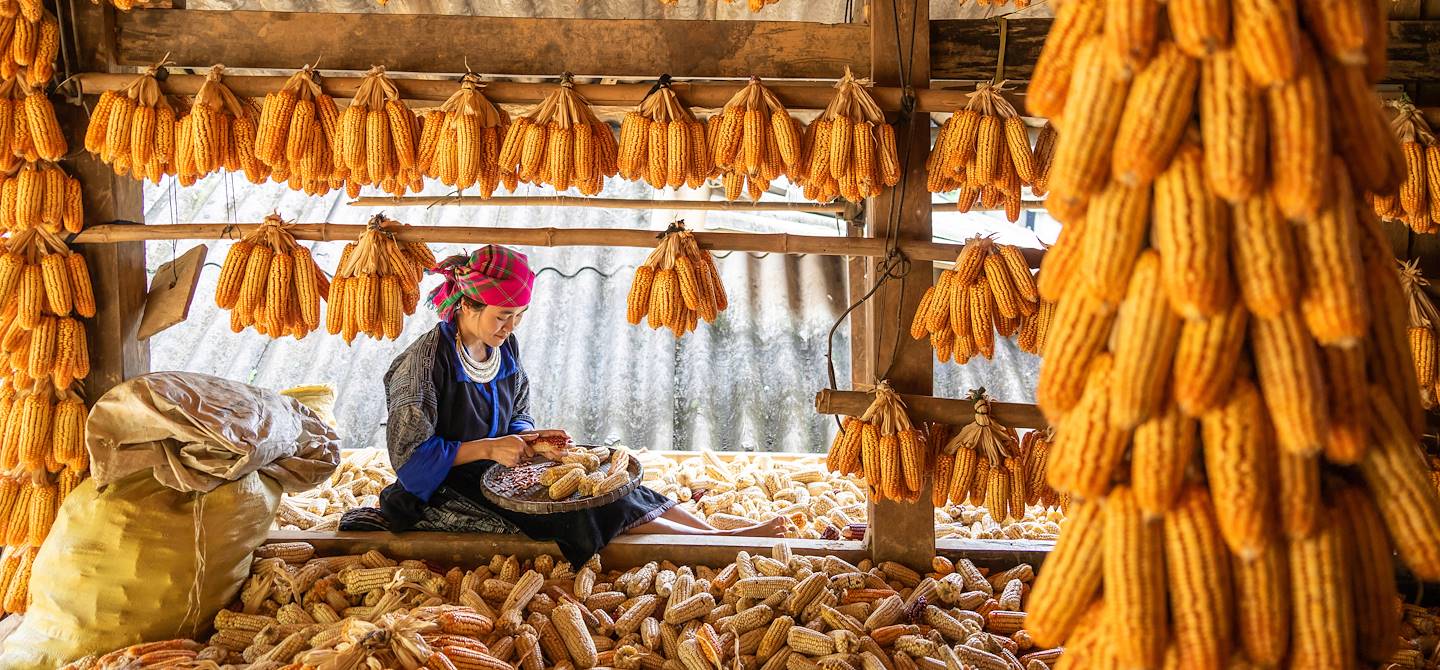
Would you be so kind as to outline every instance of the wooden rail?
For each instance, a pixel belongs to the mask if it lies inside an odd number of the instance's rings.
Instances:
[[[430,243],[473,244],[496,244],[545,247],[584,246],[654,248],[658,231],[630,229],[594,228],[519,228],[452,226],[409,226],[396,232],[397,239]],[[796,235],[783,233],[695,232],[695,236],[701,247],[713,251],[724,251],[864,257],[885,257],[888,253],[887,242],[881,238]],[[93,226],[76,235],[72,241],[86,244],[160,240],[201,239],[238,239],[259,228],[262,224],[195,223],[150,225],[130,224],[105,224]],[[297,223],[287,229],[297,239],[315,241],[356,240],[368,227],[363,224]],[[898,248],[915,261],[952,261],[964,245],[945,243],[904,242]],[[1032,268],[1038,268],[1045,251],[1038,249],[1021,249]]]
[[[575,84],[574,89],[594,106],[630,107],[638,104],[652,88],[652,84]],[[816,84],[767,83],[767,87],[790,109],[824,109],[835,96],[831,81]],[[484,95],[493,102],[503,104],[531,104],[540,102],[557,87],[555,82],[527,82],[493,81],[486,84]],[[686,104],[698,108],[712,109],[721,107],[742,88],[743,83],[721,83],[709,84],[677,82],[672,87]],[[420,79],[397,75],[392,78],[403,99],[420,103],[437,103],[448,99],[459,87],[453,79]],[[955,88],[925,88],[915,90],[917,110],[930,112],[952,112],[966,104],[973,87]],[[224,82],[238,97],[261,98],[266,94],[280,89],[289,77],[237,74],[224,76]],[[97,95],[103,91],[123,89],[135,79],[135,74],[87,72],[74,77],[85,95]],[[205,80],[204,75],[170,74],[161,85],[162,92],[173,95],[194,95]],[[355,76],[327,76],[320,81],[322,90],[336,99],[352,98],[363,78]],[[869,89],[877,104],[886,111],[901,110],[903,88],[878,86]],[[1023,96],[1010,94],[1009,98],[1023,110]]]
[[[974,419],[973,401],[901,394],[909,415],[914,420],[932,421],[955,425],[966,424]],[[841,391],[826,389],[817,394],[815,403],[818,413],[830,415],[860,416],[868,409],[873,400],[871,393],[856,391]],[[990,415],[1002,424],[1014,428],[1042,429],[1048,427],[1049,423],[1036,405],[1017,403],[992,402]]]

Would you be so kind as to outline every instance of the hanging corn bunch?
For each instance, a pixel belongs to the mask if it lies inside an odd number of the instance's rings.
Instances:
[[[751,77],[749,83],[728,101],[720,115],[708,120],[709,145],[717,170],[712,176],[722,176],[726,200],[735,201],[744,195],[757,202],[773,180],[790,173],[789,169],[801,159],[800,125],[774,95],[763,85],[758,77]]]
[[[77,319],[95,316],[95,303],[91,281],[83,257],[70,251],[58,237],[43,230],[32,229],[13,234],[0,260],[0,301],[7,305],[0,315],[0,343],[8,357],[12,385],[51,380],[55,389],[64,390],[89,374],[90,365],[85,329]]]
[[[663,75],[656,87],[635,109],[627,113],[621,125],[617,167],[621,178],[634,181],[645,181],[653,188],[688,186],[695,189],[701,187],[713,171],[713,163],[710,159],[706,128],[679,99],[672,89],[669,75]]]
[[[501,168],[500,161],[501,144],[510,120],[506,112],[489,101],[482,92],[483,84],[476,75],[467,73],[462,79],[460,89],[439,108],[425,113],[418,157],[418,166],[422,173],[463,191],[478,185],[480,197],[489,199],[499,185],[512,192],[518,183],[514,170]]]
[[[0,21],[0,77],[7,80],[22,76],[29,85],[42,88],[53,78],[55,61],[59,55],[60,41],[60,28],[56,17],[45,9],[42,3],[34,2],[17,14],[14,4],[8,8],[0,7],[0,14],[6,15]]]
[[[1040,149],[1046,150],[1046,165],[1039,164],[1030,144],[1028,126],[1002,94],[1004,83],[981,82],[968,97],[966,108],[957,111],[942,125],[933,148],[927,160],[928,190],[936,193],[958,190],[957,205],[960,212],[969,212],[978,199],[983,209],[992,210],[1003,207],[1009,221],[1017,222],[1022,206],[1022,187],[1042,183],[1041,174],[1048,176],[1048,149],[1053,143],[1053,131],[1048,139],[1042,130]]]
[[[341,184],[347,173],[336,169],[334,145],[340,129],[340,112],[333,98],[322,91],[312,65],[308,65],[291,76],[280,90],[266,94],[260,111],[255,142],[255,156],[272,170],[272,179],[286,184],[293,190],[312,195],[324,195]]]
[[[861,417],[845,417],[827,457],[827,468],[834,473],[861,475],[867,482],[872,499],[917,501],[929,476],[928,451],[924,434],[912,425],[902,400],[886,381],[881,381],[875,389],[872,404]]]
[[[866,89],[869,80],[856,80],[847,66],[844,77],[836,84],[837,93],[820,116],[807,127],[803,135],[801,159],[792,174],[793,180],[804,186],[805,198],[821,202],[832,200],[838,195],[852,202],[880,194],[886,188],[896,186],[901,176],[894,127],[885,121],[884,114]]]
[[[1398,150],[1371,85],[1384,70],[1385,2],[1124,2],[1074,0],[1060,5],[1027,94],[1028,109],[1056,120],[1059,132],[1047,204],[1065,226],[1040,275],[1060,296],[1044,351],[1036,399],[1058,429],[1047,462],[1047,482],[1074,499],[1059,539],[1034,587],[1024,626],[1039,647],[1064,643],[1066,658],[1106,667],[1226,667],[1235,662],[1262,667],[1367,667],[1388,663],[1399,635],[1394,553],[1422,580],[1440,579],[1440,496],[1428,481],[1417,441],[1422,425],[1421,399],[1407,336],[1407,306],[1387,239],[1360,193],[1385,192],[1400,181]]]
[[[165,174],[175,175],[176,114],[174,110],[162,95],[156,75],[163,64],[147,68],[123,89],[103,92],[91,116],[85,136],[85,148],[120,175],[128,174],[139,180],[147,180],[158,185]]]
[[[417,165],[418,118],[404,103],[393,81],[385,75],[385,68],[377,66],[368,71],[350,104],[341,115],[336,140],[332,146],[332,162],[338,172],[348,170],[346,177],[347,195],[358,197],[361,186],[374,186],[389,194],[401,196],[408,190],[418,191],[423,188],[423,180]]]
[[[937,282],[927,290],[912,320],[910,335],[917,340],[929,338],[940,362],[953,359],[957,364],[963,364],[978,353],[988,359],[994,356],[996,334],[1008,338],[1018,333],[1017,343],[1023,351],[1038,353],[1045,340],[1054,311],[1053,303],[1041,300],[1027,261],[1019,248],[995,243],[990,238],[977,236],[968,241],[957,257],[954,268],[943,272]]]
[[[1402,221],[1416,233],[1440,233],[1440,147],[1423,114],[1415,105],[1407,100],[1395,100],[1387,103],[1397,111],[1390,125],[1399,138],[1404,170],[1398,188],[1388,192],[1367,194],[1376,213],[1384,219]]]
[[[1054,438],[1054,432],[1052,428],[1028,431],[1021,439],[1019,456],[1026,494],[1025,505],[1068,508],[1069,500],[1067,496],[1063,496],[1048,484],[1046,477],[1049,452]]]
[[[597,118],[584,98],[574,91],[568,72],[558,87],[530,113],[517,119],[509,126],[500,154],[500,169],[514,171],[522,182],[549,185],[561,192],[575,186],[584,195],[597,195],[603,187],[604,178],[614,176],[618,170],[618,150],[615,138],[608,125]]]
[[[230,326],[237,333],[252,326],[260,333],[277,339],[286,335],[301,339],[321,326],[320,307],[322,301],[328,299],[330,283],[316,265],[308,248],[299,245],[288,230],[290,226],[275,213],[266,217],[261,227],[232,245],[223,264],[216,292],[216,306],[231,311]]]
[[[409,227],[376,214],[369,222],[367,229],[357,241],[346,245],[330,288],[326,327],[330,334],[341,334],[348,345],[361,332],[375,339],[397,339],[403,328],[403,318],[414,313],[420,297],[419,284],[424,272],[435,265],[434,257],[426,245],[420,242],[400,242],[395,239],[396,231]]]
[[[627,300],[627,320],[634,326],[644,321],[654,330],[669,326],[677,338],[696,329],[700,319],[711,324],[728,305],[728,299],[711,254],[700,249],[692,233],[686,229],[683,221],[675,221],[661,236],[661,242],[637,270]]]
[[[79,233],[83,225],[83,207],[79,181],[67,175],[59,165],[52,163],[25,164],[14,174],[0,177],[0,230],[15,231],[42,229],[51,233]]]
[[[67,468],[78,473],[85,473],[90,465],[83,441],[84,423],[88,411],[79,395],[67,388],[59,390],[47,383],[25,384],[18,392],[7,385],[0,393],[0,420],[4,421],[7,429],[0,450],[0,465],[6,466],[6,472],[22,471],[25,476],[43,479],[45,475],[55,475]],[[50,524],[46,522],[33,524],[42,539]],[[0,488],[0,513],[4,512],[4,489]],[[10,542],[8,538],[0,537],[7,544],[26,544],[22,536],[19,542]],[[10,481],[0,479],[0,487],[8,485]]]
[[[1017,431],[997,422],[990,416],[990,401],[982,388],[969,396],[976,403],[972,422],[962,427],[937,454],[934,499],[959,504],[966,502],[986,508],[995,521],[1000,522],[1009,518],[1023,519],[1026,502],[1031,499],[1029,471],[1025,467],[1025,461]],[[941,473],[949,474],[947,478],[939,477]]]
[[[176,177],[183,186],[190,186],[199,178],[219,171],[244,172],[248,182],[259,184],[269,178],[271,171],[256,155],[255,147],[260,112],[251,101],[238,99],[222,81],[223,65],[215,65],[208,71],[205,81],[195,95],[190,108],[181,118],[176,128],[175,149]]]
[[[1437,387],[1437,333],[1440,328],[1440,315],[1425,288],[1429,283],[1420,273],[1418,260],[1400,263],[1401,282],[1408,297],[1408,338],[1421,394],[1427,408],[1435,406],[1440,398],[1440,391]]]
[[[26,161],[57,160],[65,154],[67,145],[60,130],[53,106],[43,90],[27,86],[20,77],[0,82],[0,168],[11,170],[20,163]]]

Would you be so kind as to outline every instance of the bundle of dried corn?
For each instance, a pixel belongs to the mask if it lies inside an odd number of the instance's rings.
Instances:
[[[78,180],[67,175],[59,165],[52,163],[25,164],[14,174],[0,176],[0,230],[15,231],[42,229],[51,233],[79,233],[83,224],[83,205]]]
[[[336,134],[332,138],[332,163],[338,176],[343,173],[347,192],[352,197],[357,197],[362,186],[374,186],[389,194],[400,196],[408,190],[420,191],[423,187],[422,177],[417,165],[418,118],[404,103],[394,83],[385,73],[385,67],[376,66],[367,72],[349,106],[341,113]]]
[[[67,144],[60,129],[53,105],[42,89],[25,84],[21,77],[0,81],[0,169],[11,171],[22,162],[57,161],[66,154]]]
[[[1018,332],[1018,344],[1023,351],[1038,353],[1045,340],[1054,309],[1053,303],[1041,299],[1027,261],[1019,248],[996,243],[988,237],[976,236],[967,242],[958,255],[953,269],[943,271],[938,281],[927,290],[912,320],[910,335],[918,341],[928,336],[940,362],[953,359],[957,364],[964,364],[977,354],[989,359],[994,355],[995,335],[1010,337]]]
[[[1386,237],[1358,194],[1398,183],[1397,148],[1371,85],[1384,69],[1384,4],[1366,2],[1186,2],[1074,0],[1061,5],[1026,97],[1032,111],[1053,116],[1060,128],[1049,200],[1073,259],[1048,254],[1041,278],[1062,289],[1038,380],[1037,402],[1058,429],[1046,466],[1049,484],[1076,499],[1035,591],[1027,627],[1041,644],[1065,643],[1068,655],[1118,667],[1258,665],[1354,667],[1388,661],[1398,637],[1393,553],[1423,580],[1440,579],[1440,497],[1427,480],[1417,443],[1423,413],[1408,342],[1405,298]]]
[[[982,389],[971,394],[975,403],[975,416],[971,423],[964,426],[935,454],[933,499],[957,504],[967,501],[982,505],[996,521],[1024,518],[1027,501],[1031,499],[1029,473],[1026,469],[1019,438],[1015,430],[998,423],[989,415],[990,401]]]
[[[515,172],[521,182],[551,185],[559,192],[575,186],[584,195],[596,195],[602,190],[604,178],[614,176],[618,170],[618,146],[609,125],[596,117],[588,102],[573,89],[573,83],[567,74],[560,85],[530,113],[515,120],[508,129],[500,153],[499,162],[501,170]]]
[[[103,92],[91,116],[84,140],[86,149],[121,175],[131,174],[137,180],[148,180],[158,185],[163,176],[175,174],[176,115],[174,110],[161,93],[156,76],[163,64],[147,68],[123,89]]]
[[[728,100],[720,116],[709,119],[707,128],[709,149],[717,170],[712,176],[722,176],[726,199],[733,201],[744,195],[757,202],[773,180],[793,172],[789,170],[799,162],[802,153],[800,125],[772,92],[762,85],[759,77],[751,77],[749,84]]]
[[[54,77],[54,62],[59,55],[60,43],[60,28],[56,17],[44,8],[43,3],[35,0],[19,3],[7,3],[8,7],[0,5],[0,41],[0,78],[11,79],[22,77],[31,86],[43,88]]]
[[[1049,667],[1061,658],[1062,649],[1037,647],[1026,630],[1026,603],[1035,571],[1028,563],[988,572],[967,559],[936,558],[926,574],[895,562],[853,564],[836,556],[803,556],[781,542],[768,556],[739,551],[734,561],[718,568],[655,561],[625,570],[606,569],[597,557],[576,569],[563,559],[543,554],[531,559],[497,555],[474,570],[436,567],[419,560],[397,561],[376,550],[362,555],[316,557],[315,546],[296,542],[261,546],[238,601],[214,618],[215,633],[205,643],[183,640],[144,643],[70,663],[64,670],[106,670],[168,667],[305,668],[361,667],[490,670],[708,668],[853,668],[968,667],[988,669]]]
[[[339,466],[325,483],[308,491],[284,494],[276,515],[275,528],[285,530],[338,531],[340,518],[346,510],[358,507],[379,507],[379,493],[396,479],[387,454],[383,449],[345,449],[341,454]]]
[[[216,305],[231,312],[230,327],[236,333],[253,326],[257,332],[275,338],[290,336],[301,339],[320,327],[320,305],[329,295],[330,283],[314,262],[309,249],[297,243],[288,230],[290,226],[277,213],[267,216],[260,227],[232,245],[223,264],[216,291]]]
[[[516,172],[500,166],[501,143],[510,120],[508,113],[489,101],[482,92],[483,82],[474,74],[468,73],[462,78],[460,88],[440,107],[424,114],[417,162],[421,173],[463,191],[477,185],[480,197],[489,198],[500,185],[512,192],[517,184]]]
[[[686,185],[693,188],[701,187],[715,169],[709,154],[706,128],[680,100],[672,89],[669,75],[664,75],[654,89],[634,110],[627,113],[621,125],[620,134],[618,168],[621,177],[633,181],[643,180],[656,189]]]
[[[243,171],[251,183],[260,184],[270,177],[271,171],[256,155],[256,140],[260,113],[252,101],[239,99],[222,81],[223,65],[215,65],[208,72],[205,81],[195,95],[190,108],[178,121],[175,133],[175,170],[177,180],[184,186],[190,186],[201,177],[223,170],[234,172]]]
[[[653,330],[668,326],[677,338],[696,329],[700,320],[713,324],[719,313],[728,307],[728,298],[711,255],[700,248],[693,235],[685,227],[683,219],[671,224],[661,236],[660,244],[637,269],[627,300],[627,320],[633,325],[639,325],[643,319]]]
[[[413,314],[420,297],[419,284],[424,272],[435,266],[434,256],[427,246],[420,242],[399,242],[393,233],[407,226],[386,218],[381,214],[373,217],[357,242],[346,244],[328,296],[330,306],[326,318],[326,329],[331,334],[341,334],[348,345],[358,333],[365,333],[376,339],[397,339],[401,333],[404,316]]]
[[[76,473],[86,472],[89,464],[83,441],[84,423],[88,411],[79,395],[68,388],[58,389],[44,381],[34,383],[17,391],[7,386],[0,393],[0,419],[6,421],[7,430],[0,454],[0,465],[4,465],[6,472],[19,472],[18,477],[39,480],[45,475],[55,475],[67,468]],[[13,545],[26,543],[23,539],[28,531],[34,531],[33,539],[42,540],[52,520],[53,508],[44,511],[43,523],[32,523],[26,531],[20,531],[14,536],[0,536],[0,542]],[[0,481],[0,519],[8,518],[4,504],[8,501],[4,488],[10,481]]]
[[[832,200],[838,195],[856,203],[900,182],[901,170],[896,147],[894,127],[885,121],[884,114],[867,91],[869,80],[856,80],[847,66],[844,77],[836,84],[837,93],[820,117],[809,125],[803,135],[801,158],[791,174],[795,182],[804,186],[806,198],[820,202]]]
[[[1440,396],[1437,386],[1437,336],[1440,329],[1440,315],[1425,288],[1430,283],[1420,273],[1418,259],[1407,262],[1399,262],[1401,281],[1408,299],[1408,336],[1421,396],[1427,408],[1435,406]]]
[[[1044,131],[1039,138],[1045,164],[1039,163],[1030,143],[1029,128],[1010,102],[1002,96],[1004,83],[981,82],[968,97],[966,108],[957,111],[942,126],[927,161],[928,189],[935,193],[959,190],[957,204],[961,212],[969,212],[978,198],[983,208],[993,209],[1003,205],[1008,219],[1012,222],[1018,221],[1022,203],[1022,186],[1043,183],[1042,175],[1048,177],[1049,148],[1053,143],[1053,130],[1048,140]]]
[[[334,146],[340,129],[340,112],[333,98],[322,91],[312,65],[307,65],[291,77],[280,90],[266,94],[262,104],[254,147],[256,157],[271,169],[274,181],[287,184],[290,189],[312,195],[322,195],[340,186],[345,174],[336,170]]]
[[[862,417],[846,417],[827,457],[826,466],[828,470],[843,474],[861,474],[867,482],[871,497],[880,500],[917,501],[928,476],[928,456],[925,434],[912,425],[902,400],[886,381],[881,381],[873,392],[874,400]]]
[[[1396,113],[1390,125],[1399,139],[1403,158],[1403,176],[1396,190],[1367,194],[1376,213],[1384,219],[1402,221],[1416,233],[1440,233],[1440,145],[1421,111],[1407,99],[1389,101]]]
[[[18,388],[32,381],[53,380],[56,389],[65,390],[75,381],[88,375],[90,366],[85,329],[76,317],[89,318],[95,316],[95,303],[89,273],[82,256],[70,251],[59,238],[43,230],[30,230],[13,234],[0,261],[0,301],[7,305],[3,312],[3,346],[9,357],[12,384]]]

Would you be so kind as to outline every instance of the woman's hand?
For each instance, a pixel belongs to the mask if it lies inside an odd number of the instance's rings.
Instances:
[[[511,435],[502,437],[472,441],[462,444],[462,452],[470,451],[476,458],[466,460],[491,460],[508,467],[517,467],[526,457],[534,455],[526,440],[518,435]]]
[[[540,429],[520,434],[527,443],[531,443],[538,439],[545,438],[551,438],[562,439],[568,442],[572,439],[564,429]]]

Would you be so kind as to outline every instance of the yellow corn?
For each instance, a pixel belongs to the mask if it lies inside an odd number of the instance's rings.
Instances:
[[[1298,221],[1308,219],[1327,206],[1335,188],[1332,182],[1331,145],[1332,138],[1328,99],[1323,71],[1313,49],[1303,42],[1294,78],[1265,91],[1268,126],[1272,134],[1269,140],[1269,165],[1271,173],[1271,192],[1281,212],[1288,218]],[[1237,7],[1246,4],[1277,0],[1247,0],[1237,3]]]
[[[1171,309],[1164,294],[1159,253],[1147,249],[1137,261],[1126,296],[1117,313],[1111,344],[1115,359],[1109,417],[1111,424],[1120,428],[1133,428],[1153,415],[1163,400],[1170,377],[1170,365],[1179,341],[1181,326],[1180,318]]]
[[[1256,319],[1252,326],[1252,343],[1260,387],[1282,448],[1297,453],[1312,453],[1323,449],[1326,424],[1325,389],[1315,345],[1306,332],[1298,314],[1292,311],[1271,319]]]

